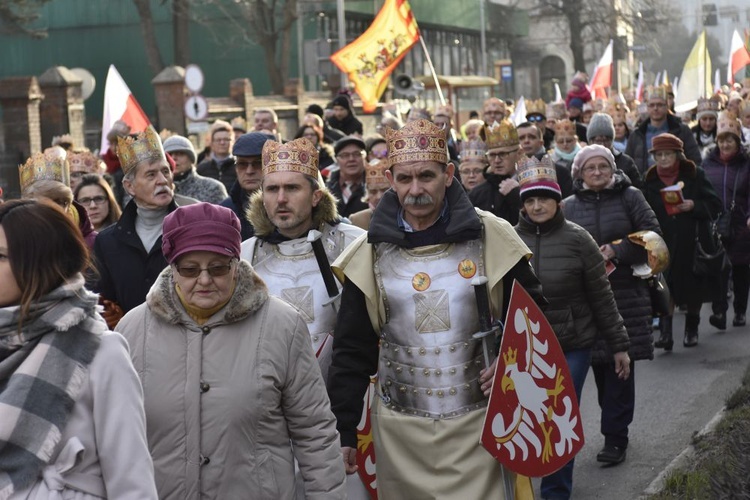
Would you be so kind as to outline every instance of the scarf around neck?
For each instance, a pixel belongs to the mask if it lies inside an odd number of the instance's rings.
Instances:
[[[72,279],[38,300],[33,304],[19,332],[20,306],[0,307],[0,420],[3,424],[0,428],[0,499],[6,498],[36,481],[43,467],[52,459],[75,403],[80,396],[88,378],[89,367],[99,347],[102,333],[107,330],[106,323],[96,311],[98,296],[85,290],[83,276],[79,274]]]

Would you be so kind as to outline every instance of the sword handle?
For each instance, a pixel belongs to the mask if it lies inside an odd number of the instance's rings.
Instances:
[[[488,331],[492,329],[492,321],[487,284],[489,279],[485,276],[477,276],[470,282],[474,289],[480,327],[480,331]]]

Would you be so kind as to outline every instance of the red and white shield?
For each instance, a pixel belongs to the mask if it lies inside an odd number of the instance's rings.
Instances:
[[[534,477],[546,476],[560,469],[578,453],[584,444],[583,430],[574,385],[564,356],[553,330],[541,310],[518,282],[514,281],[492,389],[480,441],[489,452],[507,468],[519,474]]]
[[[377,500],[377,489],[375,469],[375,451],[372,433],[371,408],[373,400],[377,396],[376,391],[376,386],[377,376],[371,377],[370,384],[364,398],[363,412],[361,420],[357,428],[357,449],[356,460],[358,467],[358,473],[363,484],[373,500]]]

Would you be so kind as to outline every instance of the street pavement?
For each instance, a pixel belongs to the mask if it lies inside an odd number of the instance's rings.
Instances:
[[[596,387],[591,370],[584,386],[581,405],[585,438],[585,445],[576,458],[572,499],[578,500],[596,499],[627,500],[638,498],[659,473],[689,444],[693,435],[706,425],[723,406],[727,398],[739,385],[745,370],[750,363],[750,327],[732,327],[731,305],[728,317],[728,328],[723,334],[707,323],[711,304],[705,304],[701,314],[699,346],[685,349],[682,345],[685,317],[684,313],[675,313],[674,330],[675,345],[671,354],[657,348],[654,360],[635,362],[636,402],[635,415],[629,431],[630,441],[626,462],[614,467],[604,467],[596,461],[596,455],[603,445],[603,438],[599,431],[600,413],[596,397]],[[535,480],[537,498],[542,498],[539,494],[539,480]]]

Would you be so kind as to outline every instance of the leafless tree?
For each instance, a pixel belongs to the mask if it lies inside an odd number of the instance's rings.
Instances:
[[[40,27],[32,27],[33,23],[39,19],[42,6],[51,0],[0,0],[0,33],[13,34],[21,34],[30,36],[34,38],[44,38],[48,35],[46,28]]]

